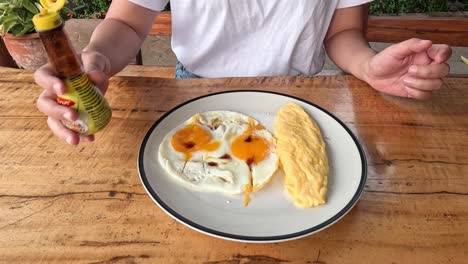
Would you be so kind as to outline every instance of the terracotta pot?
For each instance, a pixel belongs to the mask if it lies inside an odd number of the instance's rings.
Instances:
[[[6,67],[17,68],[18,68],[13,59],[9,53],[4,43],[3,38],[0,37],[0,66]]]
[[[32,33],[22,36],[15,36],[11,34],[4,35],[4,41],[7,48],[10,54],[13,58],[18,66],[21,68],[34,70],[47,63],[47,56],[42,43],[37,33]]]

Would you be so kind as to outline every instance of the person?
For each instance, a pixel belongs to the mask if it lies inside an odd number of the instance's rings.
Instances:
[[[452,50],[448,45],[434,44],[430,40],[412,39],[393,45],[378,53],[372,49],[364,38],[367,19],[367,3],[372,0],[332,0],[322,1],[298,0],[171,0],[172,22],[172,48],[178,60],[176,78],[197,77],[271,76],[278,75],[313,75],[321,71],[325,58],[325,51],[334,63],[345,72],[349,73],[366,82],[375,89],[386,94],[417,99],[429,99],[434,91],[442,87],[442,78],[450,72],[447,62]],[[164,8],[169,0],[113,0],[103,23],[99,24],[93,33],[90,41],[81,54],[83,64],[90,77],[104,93],[107,89],[109,77],[123,69],[135,56],[148,33],[159,11]],[[94,136],[80,137],[62,124],[61,119],[74,121],[78,114],[71,109],[57,104],[55,100],[57,94],[63,94],[66,89],[64,82],[57,78],[52,67],[48,64],[35,71],[35,81],[45,89],[36,102],[38,109],[48,116],[48,125],[55,134],[70,144],[77,144],[81,141],[94,141]]]

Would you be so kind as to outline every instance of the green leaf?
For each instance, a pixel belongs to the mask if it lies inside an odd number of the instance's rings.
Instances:
[[[38,2],[34,2],[34,3],[36,7],[39,11],[43,8],[41,4]]]
[[[1,17],[2,23],[2,24],[8,21],[15,20],[13,19],[18,19],[19,17],[19,15],[15,12],[13,11],[11,12],[7,15]]]
[[[7,23],[2,24],[2,35],[6,35],[9,31],[10,32],[12,28],[16,26],[18,24],[17,20],[13,20],[15,21],[11,21]]]
[[[31,13],[34,14],[40,13],[39,12],[39,11],[36,7],[31,1],[27,0],[23,0],[22,6]]]
[[[2,14],[4,15],[8,15],[13,9],[10,7],[8,6],[4,8]]]
[[[10,7],[11,6],[7,3],[0,3],[0,10],[2,10]]]
[[[11,14],[6,16],[4,16],[0,17],[0,23],[5,22],[16,19],[17,17],[18,19],[18,15],[14,13]]]
[[[15,33],[15,35],[20,36],[24,35],[25,34],[34,32],[34,26],[31,21],[31,23],[26,24],[19,32]]]
[[[66,13],[67,13],[76,14],[74,13],[76,12],[71,9],[67,7],[63,7],[61,10],[61,12]]]
[[[19,8],[21,8],[21,3],[20,3],[17,1],[14,0],[9,2],[9,7],[14,9]]]
[[[23,29],[25,28],[19,25],[17,25],[15,26],[10,30],[12,34],[16,36],[21,36],[19,35],[22,29]]]
[[[17,35],[23,35],[27,33],[34,32],[34,26],[32,22],[32,19],[35,14],[39,13],[40,9],[42,8],[38,1],[32,0],[0,0],[0,30],[3,34],[10,33]]]
[[[461,60],[466,64],[468,64],[468,58],[466,58],[463,56],[461,56]]]
[[[22,2],[25,0],[12,0],[11,3],[13,5],[19,8],[23,7],[22,6]]]
[[[0,24],[2,27],[2,34],[4,35],[9,32],[10,28],[16,24],[18,23],[18,17],[12,16],[8,17],[3,17],[5,18],[1,20]]]

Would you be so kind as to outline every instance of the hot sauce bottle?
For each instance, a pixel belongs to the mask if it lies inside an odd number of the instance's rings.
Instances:
[[[47,53],[49,61],[55,69],[59,77],[65,81],[67,88],[66,92],[62,95],[57,96],[57,102],[62,105],[73,108],[79,113],[78,119],[74,122],[63,120],[61,121],[65,126],[81,135],[92,135],[104,128],[110,122],[112,114],[111,109],[100,91],[90,80],[85,72],[74,50],[64,29],[64,22],[57,12],[64,6],[65,0],[40,0],[43,7],[40,13],[33,16],[33,22]]]

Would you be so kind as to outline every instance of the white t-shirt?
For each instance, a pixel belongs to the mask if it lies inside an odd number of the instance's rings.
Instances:
[[[312,75],[321,71],[325,58],[323,42],[335,9],[354,6],[366,3],[373,0],[171,0],[172,28],[172,48],[179,61],[191,72],[202,77],[271,76],[280,75]],[[134,3],[152,10],[161,11],[169,0],[128,0]]]

